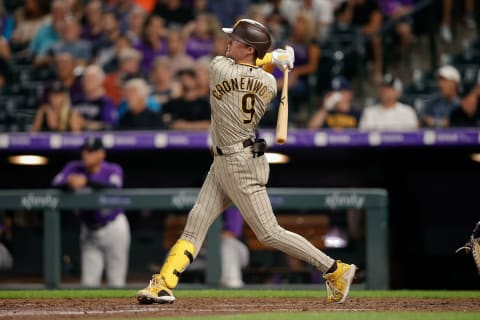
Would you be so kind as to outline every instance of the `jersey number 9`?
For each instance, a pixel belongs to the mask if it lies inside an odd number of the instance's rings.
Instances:
[[[256,100],[255,99],[255,95],[252,93],[246,93],[242,98],[241,104],[244,115],[243,124],[248,124],[252,122],[254,114],[255,114],[255,104]]]

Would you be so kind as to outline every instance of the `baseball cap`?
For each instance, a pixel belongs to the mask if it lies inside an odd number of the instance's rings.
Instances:
[[[351,90],[351,86],[350,82],[346,78],[342,76],[338,76],[338,77],[333,78],[331,82],[331,90],[334,91]]]
[[[401,80],[397,78],[390,74],[385,74],[382,80],[382,86],[386,86],[391,87],[400,92],[402,92],[403,88],[403,85]]]
[[[103,144],[100,138],[94,137],[88,137],[85,141],[82,147],[82,150],[93,151],[103,150],[104,148]]]
[[[461,79],[460,78],[460,74],[456,68],[450,65],[448,65],[441,67],[438,71],[438,76],[445,79],[454,81],[457,83],[459,83]]]

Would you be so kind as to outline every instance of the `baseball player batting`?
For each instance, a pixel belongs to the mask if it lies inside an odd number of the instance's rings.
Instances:
[[[277,49],[270,53],[266,53],[271,45],[271,36],[266,27],[254,20],[241,19],[231,28],[222,28],[229,36],[225,56],[218,56],[211,61],[209,69],[211,116],[211,130],[213,162],[195,203],[188,216],[185,228],[180,238],[171,249],[159,273],[154,275],[148,286],[137,293],[137,299],[140,304],[171,303],[175,300],[172,290],[178,285],[180,275],[195,258],[213,221],[233,202],[261,242],[311,264],[323,272],[327,288],[327,301],[331,303],[341,303],[345,301],[356,270],[356,266],[336,261],[316,248],[303,237],[284,229],[279,225],[273,212],[266,188],[269,175],[269,165],[264,155],[266,145],[264,140],[256,138],[256,128],[270,102],[277,92],[275,78],[259,66],[274,64],[282,70],[286,68],[293,68],[294,56],[292,48]]]

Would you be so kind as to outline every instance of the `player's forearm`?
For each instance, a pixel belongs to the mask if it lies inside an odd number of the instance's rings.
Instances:
[[[87,186],[92,188],[95,189],[116,188],[116,185],[106,182],[95,181],[93,180],[89,180],[88,179]]]
[[[317,129],[322,127],[324,123],[326,116],[327,111],[325,110],[327,109],[323,108],[316,113],[315,113],[311,120],[309,121],[308,126],[309,129]]]

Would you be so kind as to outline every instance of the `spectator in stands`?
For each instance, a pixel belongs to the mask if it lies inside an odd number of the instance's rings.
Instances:
[[[247,246],[241,240],[243,233],[244,222],[240,212],[237,208],[231,207],[224,212],[223,217],[223,227],[221,239],[221,261],[222,271],[220,280],[222,285],[227,288],[240,288],[244,286],[244,283],[242,279],[242,269],[248,265],[249,261],[249,251]]]
[[[76,66],[86,66],[92,57],[92,50],[91,43],[87,41],[80,38],[81,27],[78,21],[74,17],[70,17],[65,20],[62,34],[61,32],[61,40],[56,43],[52,45],[51,49],[54,55],[61,53],[70,53],[74,59]]]
[[[142,58],[142,54],[138,51],[132,48],[123,48],[120,52],[118,58],[118,69],[116,72],[108,74],[106,78],[105,84],[106,94],[117,106],[121,103],[123,96],[123,85],[126,80],[131,78],[140,77],[140,62]]]
[[[193,68],[195,63],[193,59],[185,53],[185,44],[184,39],[180,30],[174,30],[176,29],[168,31],[167,44],[167,55],[170,60],[170,66],[172,74],[177,74],[179,70]]]
[[[93,50],[93,54],[95,58],[95,64],[99,65],[107,72],[113,72],[118,67],[117,62],[118,55],[123,48],[131,47],[131,44],[126,35],[120,32],[118,16],[112,11],[108,11],[103,14],[102,22],[103,20],[103,32],[101,38],[94,43]]]
[[[81,38],[90,41],[94,46],[96,41],[100,40],[103,36],[104,26],[105,24],[103,20],[103,4],[101,0],[91,0],[86,4],[84,17],[85,23],[82,29]]]
[[[388,19],[399,19],[400,21],[395,25],[395,30],[399,37],[400,41],[400,53],[402,56],[406,54],[413,40],[412,25],[412,19],[407,16],[412,12],[413,8],[413,0],[378,0],[381,11],[384,17]]]
[[[286,39],[288,34],[286,33],[289,29],[289,23],[286,19],[282,14],[282,10],[280,8],[282,4],[282,0],[270,0],[265,2],[258,4],[260,12],[265,18],[265,25],[267,25],[272,35],[273,39],[272,47],[278,47],[278,43],[283,43]]]
[[[289,74],[289,93],[296,106],[300,107],[300,104],[304,103],[308,100],[309,92],[309,77],[316,75],[320,58],[320,47],[314,38],[314,23],[309,14],[301,13],[297,17],[296,22],[291,35],[287,41],[288,45],[292,46],[295,52],[295,67]],[[283,71],[275,68],[274,75],[280,78],[279,80],[279,85],[282,83]]]
[[[141,65],[141,69],[144,74],[148,74],[152,68],[154,60],[158,57],[167,54],[167,49],[166,40],[164,39],[165,33],[164,20],[158,16],[152,15],[145,20],[144,28],[142,34],[142,39],[139,43],[134,46],[135,49],[141,52],[143,57]]]
[[[210,91],[209,86],[209,72],[210,59],[207,57],[203,57],[197,61],[194,67],[194,70],[196,75],[197,83],[199,94],[199,96],[208,100],[209,98]]]
[[[313,22],[315,31],[314,38],[318,40],[324,40],[328,34],[329,28],[334,20],[333,11],[334,13],[334,6],[331,0],[282,0],[280,6],[280,12],[288,21],[291,27],[294,28],[297,22],[297,16],[302,13],[310,15]]]
[[[128,104],[128,110],[124,117],[120,119],[120,130],[145,130],[160,129],[163,127],[159,113],[152,111],[147,108],[147,102],[150,92],[148,85],[143,79],[137,78],[136,79],[132,79],[126,82],[124,87],[126,100]]]
[[[365,43],[360,28],[352,24],[353,12],[348,2],[346,1],[340,4],[334,11],[335,21],[331,26],[328,38],[321,46],[327,48],[334,54],[338,51],[342,52],[344,56],[342,63],[343,65],[342,75],[351,78],[358,74],[363,68],[360,64],[362,64],[365,56]],[[325,84],[324,79],[317,79],[317,87],[322,88]]]
[[[49,131],[69,131],[78,132],[82,130],[84,121],[79,113],[72,108],[68,93],[68,89],[62,83],[57,81],[52,84],[49,93],[47,102],[40,106],[37,112],[31,129],[32,132]]]
[[[252,1],[248,0],[225,1],[223,0],[208,0],[208,11],[214,14],[219,19],[222,26],[230,26],[234,24],[239,18],[245,16]]]
[[[49,0],[26,0],[23,5],[23,6],[17,9],[14,14],[15,24],[15,28],[12,35],[11,41],[12,47],[20,49],[26,48],[30,42],[35,36],[43,24],[50,22],[49,7]],[[52,3],[52,8],[55,6]]]
[[[118,115],[116,107],[110,98],[106,96],[104,87],[105,75],[102,69],[96,65],[89,65],[84,71],[82,81],[84,94],[84,98],[74,105],[74,109],[78,111],[85,120],[84,129],[89,131],[96,130],[101,130],[112,129],[117,125]]]
[[[367,40],[373,59],[373,82],[378,85],[382,80],[383,51],[380,31],[382,26],[382,15],[376,0],[351,0],[353,14],[352,19],[353,25],[358,26]]]
[[[128,17],[128,28],[126,33],[132,43],[135,45],[142,41],[142,35],[144,30],[145,22],[147,18],[147,14],[142,7],[135,6],[132,10]]]
[[[193,12],[193,15],[196,16],[199,14],[206,13],[208,12],[208,0],[193,0],[192,8]]]
[[[103,209],[99,210],[84,210],[80,212],[81,227],[80,232],[81,264],[81,282],[84,287],[97,287],[101,285],[103,273],[105,269],[108,285],[112,287],[121,287],[125,285],[127,274],[130,243],[130,230],[128,221],[122,209]],[[105,161],[106,153],[100,138],[89,137],[84,143],[81,154],[82,160],[69,162],[55,177],[51,183],[55,187],[75,191],[93,189],[105,189],[110,188],[121,189],[123,185],[123,169],[117,164]]]
[[[184,28],[184,38],[186,39],[185,46],[185,50],[188,55],[195,59],[212,54],[214,44],[216,31],[220,29],[218,19],[212,15],[208,14],[200,14]]]
[[[226,51],[226,47],[228,39],[228,36],[223,32],[219,32],[215,34],[213,50],[210,57],[212,58],[216,56],[223,55],[224,55]]]
[[[7,60],[9,60],[11,57],[11,52],[10,47],[6,39],[5,39],[0,36],[0,59]]]
[[[3,4],[3,0],[0,0],[0,39],[4,39],[7,43],[11,40],[12,34],[15,26],[15,22],[13,18],[6,10]]]
[[[120,29],[122,32],[128,29],[128,19],[129,15],[135,8],[136,7],[132,0],[117,0],[110,4],[111,11],[112,10],[116,13],[119,18],[120,22]]]
[[[173,75],[171,71],[170,63],[170,59],[167,57],[161,57],[156,59],[151,75],[152,91],[152,96],[160,105],[164,105],[171,100],[179,97],[181,93],[181,88],[179,82],[173,80]]]
[[[85,3],[88,1],[82,0],[64,0],[68,2],[70,9],[70,15],[77,19],[77,21],[81,21],[84,17],[85,11]]]
[[[69,91],[72,104],[76,104],[80,100],[83,98],[83,89],[82,85],[81,78],[75,74],[75,63],[73,58],[71,54],[67,53],[60,53],[54,57],[55,79],[61,82]],[[46,101],[48,96],[51,84],[47,84],[44,93],[42,101]]]
[[[208,100],[200,97],[196,77],[195,71],[191,69],[186,69],[179,72],[178,77],[182,87],[182,94],[180,98],[172,100],[163,107],[162,119],[165,125],[170,129],[185,130],[205,130],[209,128],[210,124],[210,106]]]
[[[331,90],[324,98],[322,107],[314,114],[308,124],[309,129],[329,128],[334,129],[338,129],[357,128],[360,117],[360,114],[352,106],[353,92],[349,81],[345,78],[340,76],[333,79],[331,85]]]
[[[380,101],[379,105],[368,107],[363,111],[360,122],[359,128],[363,130],[414,130],[418,128],[418,121],[417,116],[412,107],[398,102],[402,92],[402,84],[400,80],[387,73],[383,78],[380,90]]]
[[[449,117],[452,111],[458,107],[459,107],[460,103],[458,96],[458,86],[460,85],[461,79],[459,72],[455,67],[448,65],[442,67],[438,70],[437,77],[438,93],[434,93],[427,102],[423,113],[421,117],[424,126],[431,127],[449,127]]]
[[[182,0],[166,0],[164,1],[158,1],[153,11],[157,15],[163,18],[165,25],[169,28],[181,28],[189,22],[193,20],[193,16],[191,8],[189,8],[183,5]]]
[[[453,6],[454,2],[453,0],[442,0],[442,13],[440,29],[440,35],[442,40],[447,43],[451,43],[453,39],[451,28],[451,21],[452,13],[455,11]],[[474,30],[476,26],[475,13],[475,0],[464,0],[464,19],[466,26]],[[457,5],[460,1],[455,1]]]
[[[29,49],[35,59],[35,65],[42,66],[50,61],[47,56],[48,51],[52,46],[55,43],[60,40],[60,36],[63,32],[66,17],[70,9],[66,1],[60,0],[54,0],[51,5],[51,22],[43,24],[33,38],[29,45]]]
[[[245,18],[251,19],[259,22],[264,25],[268,26],[267,23],[267,19],[268,15],[264,15],[264,13],[262,11],[262,7],[258,4],[252,4],[249,8],[247,14]]]
[[[451,127],[480,127],[480,112],[479,99],[478,95],[474,86],[465,87],[462,91],[460,103],[460,107],[455,109],[450,113],[449,122]]]

